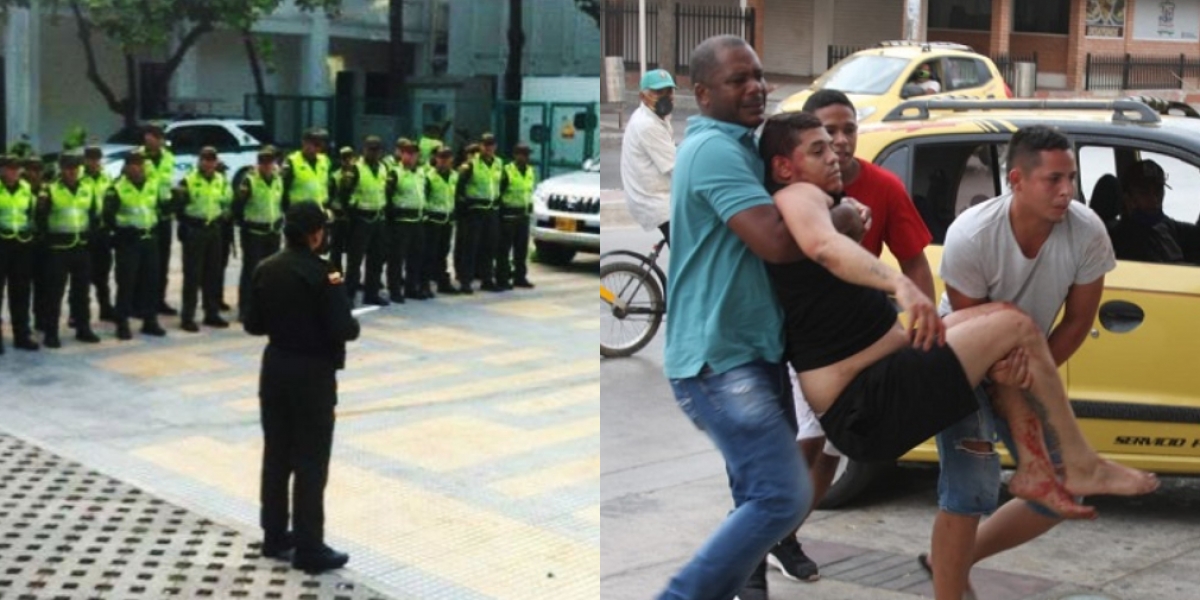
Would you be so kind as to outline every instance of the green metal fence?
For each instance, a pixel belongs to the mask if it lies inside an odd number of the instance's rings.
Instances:
[[[496,104],[493,114],[493,122],[499,153],[504,156],[510,156],[512,147],[518,142],[524,142],[531,147],[531,161],[538,169],[539,177],[543,179],[565,172],[579,170],[586,159],[598,154],[598,103],[558,102],[527,102],[501,101]]]

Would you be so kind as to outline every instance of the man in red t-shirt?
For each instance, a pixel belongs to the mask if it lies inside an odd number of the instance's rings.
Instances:
[[[858,130],[855,107],[843,92],[824,88],[808,98],[802,110],[819,118],[832,139],[832,145],[838,157],[844,185],[844,196],[854,198],[871,209],[872,223],[860,243],[878,257],[885,243],[898,262],[901,271],[931,299],[935,299],[932,272],[924,252],[932,237],[901,181],[889,171],[855,157]],[[801,452],[809,466],[813,485],[812,508],[818,505],[832,483],[841,455],[827,442],[816,416],[803,399],[793,371],[793,394],[795,398],[799,431],[797,439]],[[817,565],[805,555],[793,534],[776,545],[769,553],[767,561],[790,579],[815,582],[819,577]]]

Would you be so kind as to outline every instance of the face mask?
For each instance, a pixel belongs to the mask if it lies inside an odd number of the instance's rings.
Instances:
[[[669,97],[661,97],[655,102],[654,111],[659,117],[665,117],[672,113],[673,107],[673,100]]]
[[[923,70],[917,72],[917,76],[920,78],[929,78],[930,76],[930,72],[928,71]]]

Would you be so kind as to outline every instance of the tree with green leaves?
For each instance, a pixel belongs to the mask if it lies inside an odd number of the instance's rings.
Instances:
[[[53,15],[65,10],[74,16],[78,37],[85,53],[86,76],[104,99],[110,110],[122,116],[127,126],[135,124],[137,119],[136,57],[163,50],[170,52],[158,75],[158,84],[165,86],[190,50],[202,36],[218,28],[225,28],[239,32],[247,40],[255,23],[263,17],[272,13],[282,4],[282,0],[71,0],[51,0],[45,8]],[[97,66],[94,37],[97,33],[115,43],[124,57],[127,87],[123,95],[119,95],[101,74]],[[341,0],[294,0],[295,6],[305,11],[324,10],[333,14],[340,9]],[[11,8],[29,8],[29,0],[0,0],[0,13],[6,14]],[[251,54],[250,61],[261,94],[263,90],[255,54]],[[172,43],[178,34],[178,44]]]

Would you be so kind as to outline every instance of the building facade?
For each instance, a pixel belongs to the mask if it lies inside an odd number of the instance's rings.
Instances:
[[[269,63],[264,66],[264,88],[271,95],[351,99],[358,104],[356,130],[370,129],[373,116],[385,121],[389,46],[388,0],[344,0],[338,16],[302,12],[289,2],[254,26],[254,32],[270,46]],[[78,125],[102,140],[121,127],[121,117],[110,110],[86,75],[86,62],[75,19],[63,5],[55,15],[48,0],[32,0],[29,9],[12,9],[1,31],[3,54],[3,137],[8,144],[24,135],[42,152],[56,151],[65,132]],[[429,88],[424,97],[442,98],[440,90],[468,89],[490,101],[499,96],[507,60],[508,0],[405,0],[404,5],[404,41],[409,59],[407,71],[415,87]],[[220,29],[201,36],[170,79],[163,102],[168,112],[241,117],[248,111],[246,96],[256,90],[242,38],[237,32]],[[522,74],[544,76],[599,75],[599,31],[594,22],[575,7],[574,0],[524,0],[523,19],[526,38]],[[126,62],[118,47],[98,33],[92,33],[98,71],[119,98],[129,89]],[[166,51],[135,56],[135,93],[146,94],[156,66],[166,60]],[[431,114],[415,97],[411,122],[418,123]],[[316,111],[329,110],[330,102],[313,103]]]

